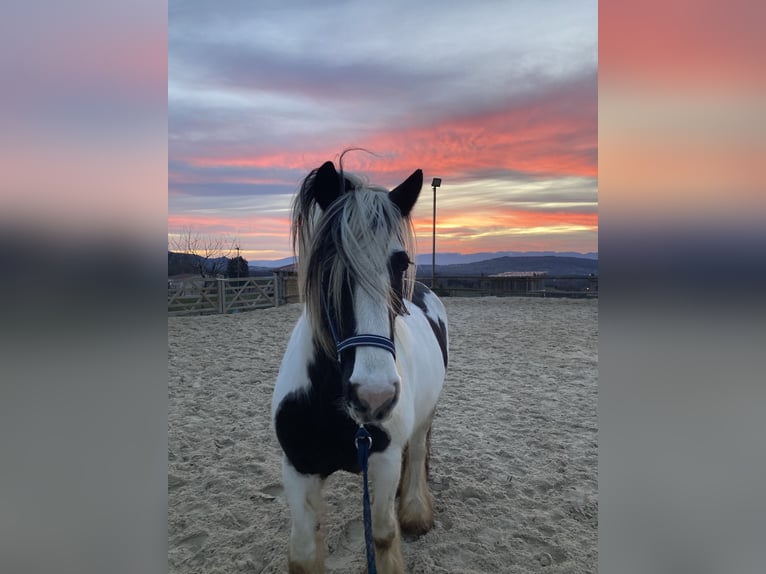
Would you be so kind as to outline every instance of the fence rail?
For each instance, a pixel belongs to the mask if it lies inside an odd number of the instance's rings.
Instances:
[[[168,280],[168,315],[193,315],[234,313],[298,302],[297,278],[293,272],[276,272],[270,277],[254,277],[239,279],[193,278],[180,281]],[[438,294],[448,296],[487,296],[579,297],[598,298],[598,276],[562,276],[498,277],[464,276],[437,276],[435,288]],[[427,277],[418,279],[430,285]]]
[[[420,281],[433,288],[439,295],[461,297],[492,296],[568,297],[581,297],[594,298],[598,297],[598,276],[564,275],[549,276],[545,274],[531,274],[514,276],[485,276],[465,275],[457,276],[435,275],[435,285],[431,285],[430,277],[420,277]]]
[[[281,305],[296,300],[293,287],[294,279],[283,274],[276,273],[270,277],[230,278],[197,278],[180,281],[168,280],[168,315],[227,314]]]

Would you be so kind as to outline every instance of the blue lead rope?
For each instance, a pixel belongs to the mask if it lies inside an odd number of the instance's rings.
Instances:
[[[365,427],[360,425],[355,437],[355,442],[357,450],[358,461],[363,473],[363,508],[364,532],[368,570],[368,574],[377,574],[375,562],[375,555],[373,541],[369,491],[368,480],[368,461],[369,451],[372,445],[372,437]]]

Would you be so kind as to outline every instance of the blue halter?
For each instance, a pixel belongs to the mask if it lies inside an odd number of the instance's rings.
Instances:
[[[395,344],[391,338],[372,334],[364,334],[352,336],[341,341],[338,336],[334,321],[330,313],[326,298],[322,292],[322,305],[330,330],[332,336],[335,343],[338,363],[341,363],[341,355],[343,351],[353,347],[364,346],[377,347],[389,351],[396,360]]]

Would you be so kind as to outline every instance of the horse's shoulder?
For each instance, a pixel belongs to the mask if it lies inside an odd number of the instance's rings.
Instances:
[[[420,310],[427,321],[435,337],[441,351],[443,362],[446,368],[448,362],[449,344],[446,310],[443,304],[436,294],[425,285],[416,281],[413,292],[410,309],[416,308]]]
[[[411,302],[421,310],[427,317],[436,322],[440,320],[446,323],[446,311],[443,304],[437,295],[423,283],[415,281]]]

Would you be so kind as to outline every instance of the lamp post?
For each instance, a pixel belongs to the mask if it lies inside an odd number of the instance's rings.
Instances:
[[[431,285],[431,289],[434,289],[435,283],[435,249],[436,227],[436,190],[441,184],[441,178],[433,178],[432,182],[433,192],[433,224],[432,247],[432,262]]]

